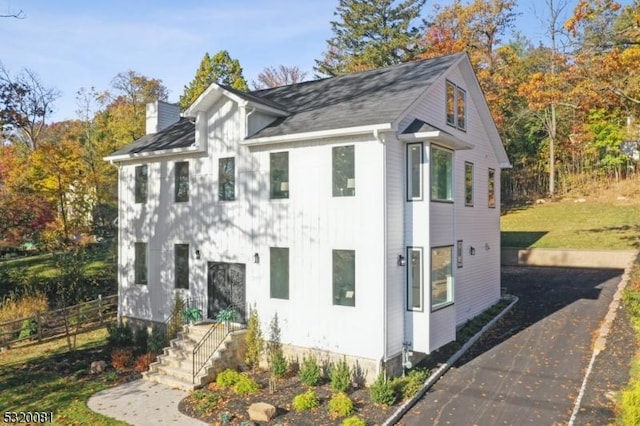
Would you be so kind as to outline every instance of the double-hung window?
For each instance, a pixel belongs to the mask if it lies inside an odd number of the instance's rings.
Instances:
[[[344,146],[334,147],[332,150],[332,170],[333,192],[333,197],[350,196],[355,196],[355,148],[353,144],[348,146]]]
[[[235,200],[235,157],[230,157],[228,158],[220,158],[219,161],[218,177],[219,189],[219,200],[224,201],[231,201]]]
[[[175,284],[175,288],[180,289],[189,289],[189,244],[174,244],[174,250]]]
[[[333,305],[355,306],[355,250],[333,250]]]
[[[285,199],[289,198],[289,159],[288,152],[270,153],[270,199]]]
[[[175,202],[185,202],[189,201],[189,162],[175,162]]]
[[[431,146],[431,200],[436,201],[453,201],[453,152],[445,149],[434,146]]]
[[[289,299],[289,248],[271,247],[270,250],[270,297],[280,299]]]
[[[495,170],[490,168],[488,171],[488,207],[493,208],[495,208],[496,204],[495,193]]]
[[[134,255],[134,280],[135,284],[147,285],[147,243],[141,242],[135,242],[134,247],[135,250]]]
[[[448,305],[453,303],[453,277],[452,266],[453,246],[446,246],[442,247],[435,247],[431,249],[431,308],[434,310]]]
[[[146,165],[135,166],[135,185],[134,191],[135,203],[147,203],[148,187],[148,166]]]
[[[466,91],[448,80],[446,83],[446,121],[448,125],[458,128],[460,130],[466,130]]]
[[[473,163],[465,162],[465,206],[473,207],[474,203],[474,196]]]

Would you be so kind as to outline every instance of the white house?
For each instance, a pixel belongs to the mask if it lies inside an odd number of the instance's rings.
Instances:
[[[456,327],[485,310],[500,299],[500,170],[510,164],[466,53],[448,56],[266,90],[244,93],[214,83],[180,117],[176,106],[160,102],[148,106],[147,135],[106,158],[119,167],[119,315],[133,321],[164,322],[170,313],[176,292],[206,300],[209,318],[228,305],[234,305],[244,320],[250,306],[257,308],[265,329],[275,313],[279,316],[283,342],[290,351],[314,350],[346,356],[374,375],[384,368],[398,371],[404,343],[415,352],[428,353],[455,339]]]

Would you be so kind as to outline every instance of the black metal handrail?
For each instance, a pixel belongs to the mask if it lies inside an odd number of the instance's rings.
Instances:
[[[167,342],[176,337],[172,332],[177,333],[178,330],[173,330],[176,328],[180,328],[189,321],[188,320],[185,315],[186,310],[194,308],[199,310],[202,318],[200,319],[206,319],[207,310],[206,309],[206,298],[202,296],[186,299],[184,302],[184,312],[179,312],[174,309],[167,319],[164,321],[166,338]]]
[[[195,379],[215,352],[221,345],[232,330],[232,323],[228,321],[215,323],[196,345],[193,350],[192,356],[193,364],[193,370],[192,383],[195,383]]]

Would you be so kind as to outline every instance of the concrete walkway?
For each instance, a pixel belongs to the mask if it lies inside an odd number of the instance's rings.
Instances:
[[[169,388],[168,386],[141,379],[101,391],[90,397],[87,404],[90,409],[104,415],[127,423],[136,426],[144,426],[162,424],[179,426],[198,425],[208,425],[206,423],[184,415],[178,411],[178,403],[189,394],[185,391]]]

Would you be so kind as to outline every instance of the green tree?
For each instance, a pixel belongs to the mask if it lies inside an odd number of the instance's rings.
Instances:
[[[232,59],[227,50],[222,50],[211,57],[209,53],[205,53],[194,78],[190,84],[184,87],[184,91],[180,98],[180,104],[183,111],[187,108],[214,82],[242,91],[248,91],[248,86],[244,77],[242,68],[238,59]]]
[[[331,22],[333,37],[327,41],[328,46],[323,58],[316,61],[315,71],[320,75],[333,76],[361,70],[378,68],[411,60],[421,51],[422,24],[414,27],[414,22],[419,19],[424,0],[405,0],[397,4],[391,0],[341,0],[334,14],[338,19]]]

